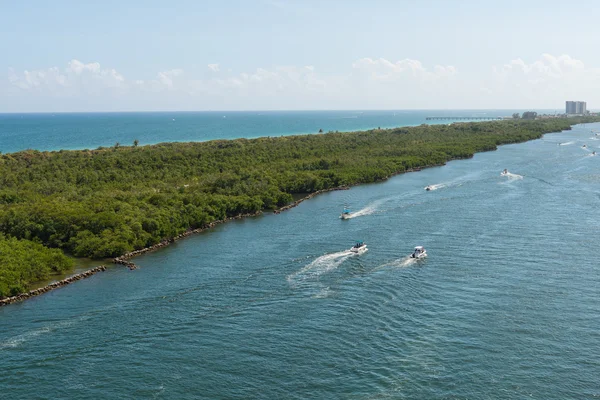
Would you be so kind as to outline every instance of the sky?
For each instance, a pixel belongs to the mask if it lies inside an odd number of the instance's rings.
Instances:
[[[564,109],[565,100],[584,100],[590,109],[600,109],[600,9],[595,1],[481,0],[370,0],[180,0],[26,1],[0,0],[0,112],[166,111],[241,110],[422,109]]]

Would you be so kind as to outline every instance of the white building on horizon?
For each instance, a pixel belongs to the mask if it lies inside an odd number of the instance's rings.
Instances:
[[[586,114],[587,110],[587,106],[586,102],[582,101],[566,101],[566,114]]]

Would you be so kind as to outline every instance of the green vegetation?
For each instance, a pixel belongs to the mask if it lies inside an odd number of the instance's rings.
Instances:
[[[67,271],[73,268],[74,264],[74,260],[66,256],[58,249],[49,249],[40,244],[25,240],[19,240],[15,238],[7,238],[0,233],[0,298],[19,294],[27,290],[29,284],[46,278],[52,273]]]
[[[19,290],[29,281],[42,277],[51,270],[60,270],[68,263],[53,251],[44,252],[41,245],[60,250],[79,257],[111,257],[149,246],[183,232],[229,216],[282,206],[290,202],[293,195],[344,185],[373,182],[413,168],[442,164],[451,159],[471,157],[475,152],[493,150],[499,145],[539,138],[544,133],[569,129],[570,125],[595,120],[588,118],[517,120],[439,125],[348,133],[338,133],[195,143],[168,143],[150,146],[122,146],[118,143],[113,147],[94,150],[47,152],[29,151],[0,155],[0,232],[7,236],[0,238],[0,296]],[[16,242],[22,251],[7,252]],[[40,261],[32,262],[32,253]]]
[[[522,118],[524,119],[528,119],[532,120],[536,118],[537,116],[537,112],[527,111],[522,114]]]

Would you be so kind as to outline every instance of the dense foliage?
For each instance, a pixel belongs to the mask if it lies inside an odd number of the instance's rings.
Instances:
[[[46,278],[52,273],[66,271],[72,268],[74,263],[72,259],[63,254],[59,249],[49,249],[40,244],[25,240],[19,240],[15,238],[7,238],[0,234],[0,298],[17,294],[26,291],[28,285],[32,282],[41,280]]]
[[[193,143],[168,143],[149,146],[118,146],[93,150],[48,152],[26,151],[0,156],[0,231],[9,237],[29,240],[79,256],[100,257],[114,256],[151,245],[185,231],[228,216],[281,206],[291,201],[293,193],[305,193],[337,186],[377,181],[408,169],[443,163],[451,159],[471,157],[475,152],[495,149],[497,145],[535,139],[545,133],[568,129],[574,123],[593,121],[590,117],[568,119],[516,120],[438,125],[347,133],[332,132],[325,134]],[[18,268],[2,262],[0,266],[0,285],[7,285],[5,268]]]

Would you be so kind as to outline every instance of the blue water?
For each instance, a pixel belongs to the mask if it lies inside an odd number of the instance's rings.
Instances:
[[[416,125],[424,123],[448,123],[452,121],[426,121],[426,116],[465,116],[470,117],[505,116],[524,110],[458,110],[446,111],[426,110],[420,111],[401,110],[397,111],[351,111],[225,112],[166,112],[144,113],[81,113],[59,114],[0,114],[0,152],[7,153],[28,149],[45,150],[76,149],[94,149],[100,146],[131,145],[136,138],[141,145],[171,142],[203,141],[215,139],[252,138],[258,137],[316,133],[321,129],[326,132],[330,130],[349,131]]]
[[[600,275],[597,246],[600,241],[600,156],[590,156],[600,145],[590,130],[598,125],[576,126],[573,131],[546,135],[540,140],[501,147],[498,151],[478,154],[472,159],[451,162],[445,166],[397,176],[388,181],[321,195],[279,215],[267,215],[223,225],[135,260],[142,267],[134,272],[115,265],[108,271],[22,303],[0,308],[0,398],[131,399],[135,398],[204,399],[586,399],[600,397]],[[425,245],[430,257],[417,263],[407,257],[414,245]],[[355,240],[365,240],[370,250],[362,256],[350,256],[347,251]],[[356,217],[342,222],[338,217],[344,204],[350,205]],[[435,185],[433,191],[422,190],[427,185]],[[499,176],[504,167],[512,174]]]

